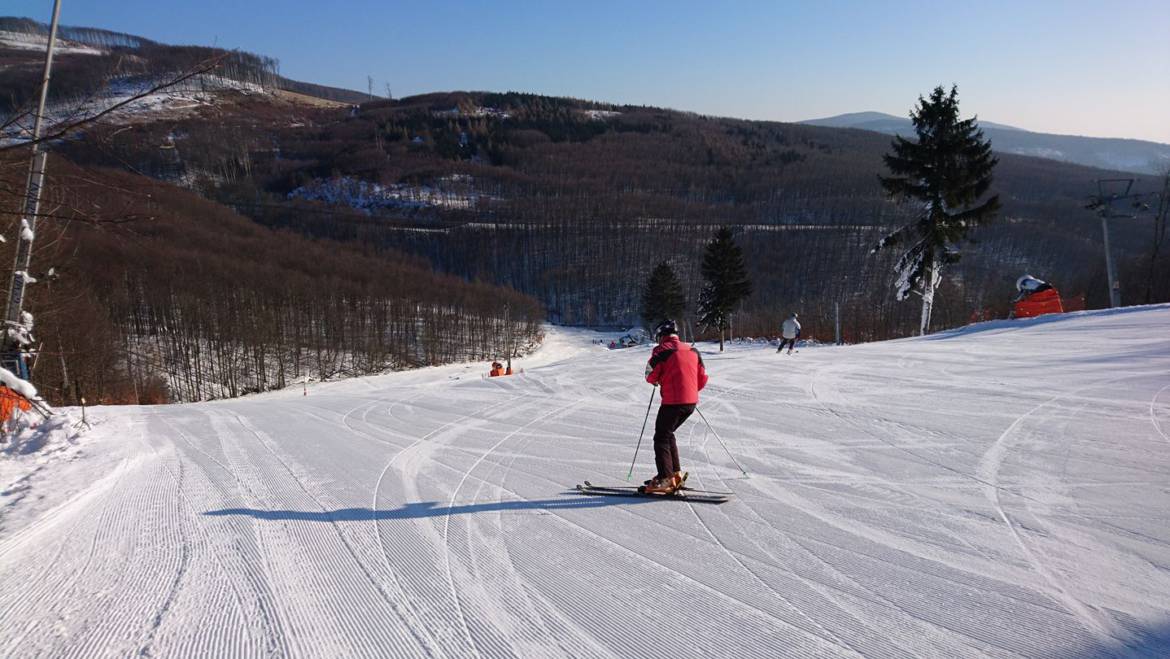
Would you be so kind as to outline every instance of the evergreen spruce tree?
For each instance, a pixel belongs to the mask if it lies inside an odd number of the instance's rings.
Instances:
[[[1000,207],[998,194],[979,202],[989,189],[997,159],[992,156],[990,141],[984,139],[975,118],[960,120],[956,86],[948,93],[940,86],[935,88],[928,99],[919,98],[918,107],[910,114],[918,141],[896,137],[884,161],[892,176],[878,176],[890,199],[913,202],[918,211],[915,220],[884,237],[872,251],[899,246],[904,250],[897,263],[895,286],[898,300],[903,300],[912,292],[919,293],[923,301],[920,334],[928,333],[935,291],[941,282],[944,267],[959,261],[958,245],[966,240],[969,229],[992,220]]]
[[[724,347],[724,336],[730,322],[731,315],[736,306],[753,291],[748,277],[741,250],[733,241],[731,229],[722,226],[716,233],[713,241],[707,246],[701,270],[705,283],[700,295],[699,304],[700,323],[709,328],[718,328],[720,332],[720,352]]]
[[[682,285],[673,270],[667,262],[661,262],[653,270],[643,292],[641,316],[648,329],[652,330],[660,322],[670,319],[679,319],[685,308],[685,296]]]

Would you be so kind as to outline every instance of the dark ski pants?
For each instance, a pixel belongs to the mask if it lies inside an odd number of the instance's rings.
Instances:
[[[657,414],[653,441],[658,478],[665,478],[670,476],[681,469],[676,439],[674,432],[689,418],[696,408],[696,404],[686,404],[674,405],[662,404]]]
[[[794,348],[795,344],[795,338],[790,339],[786,338],[782,338],[780,345],[777,352],[782,352],[787,342],[790,351]]]

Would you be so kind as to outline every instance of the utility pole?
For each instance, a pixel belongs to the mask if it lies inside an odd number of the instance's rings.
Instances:
[[[32,140],[32,153],[23,211],[23,224],[27,224],[28,230],[21,230],[19,234],[5,317],[7,329],[15,329],[22,324],[23,301],[31,260],[32,244],[34,240],[47,162],[47,150],[39,142],[44,132],[44,119],[60,10],[60,0],[54,0],[54,5],[43,72],[39,102],[35,116]],[[8,364],[15,362],[18,374],[28,379],[20,342],[6,332],[3,338],[3,363]]]

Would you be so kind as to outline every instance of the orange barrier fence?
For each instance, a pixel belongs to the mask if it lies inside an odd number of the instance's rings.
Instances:
[[[4,423],[11,419],[16,410],[27,411],[32,408],[31,403],[22,395],[12,390],[6,386],[0,385],[0,423]]]

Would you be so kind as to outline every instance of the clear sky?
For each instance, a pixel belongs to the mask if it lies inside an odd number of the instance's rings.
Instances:
[[[938,84],[958,83],[963,114],[1043,132],[1138,138],[1170,143],[1170,0],[885,1],[881,0],[729,1],[651,0],[406,2],[363,0],[63,0],[62,23],[123,31],[165,42],[239,48],[279,58],[284,76],[365,91],[367,74],[374,77],[377,94],[389,84],[395,97],[441,90],[515,90],[616,102],[653,105],[724,116],[792,121],[872,109],[904,116],[919,96]],[[52,0],[4,0],[0,13],[49,20]]]

